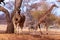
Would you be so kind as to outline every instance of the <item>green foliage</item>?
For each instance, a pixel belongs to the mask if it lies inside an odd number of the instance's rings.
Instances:
[[[49,14],[44,21],[47,22],[47,25],[53,24],[57,17],[53,14]]]
[[[34,11],[30,13],[32,14],[30,15],[32,15],[34,19],[39,19],[43,16],[44,12],[42,11]]]
[[[43,14],[46,12],[42,11],[34,11],[30,13],[32,14],[30,15],[32,15],[34,19],[39,20],[40,18],[44,18],[42,17],[47,14]],[[43,21],[47,22],[49,24],[53,23],[57,18],[54,14],[50,13]]]
[[[49,14],[51,15],[48,17],[51,21],[55,21],[57,17],[53,14]]]
[[[60,18],[56,18],[55,22],[59,24],[60,26]]]

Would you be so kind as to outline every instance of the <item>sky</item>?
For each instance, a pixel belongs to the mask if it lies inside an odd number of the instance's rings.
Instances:
[[[15,0],[5,0],[5,2],[13,1]]]
[[[57,8],[53,9],[53,13],[57,15],[55,16],[60,16],[60,2],[57,2],[57,0],[48,0],[45,2],[49,2],[47,3],[51,4],[55,3],[59,8]],[[39,0],[36,2],[41,1]],[[34,3],[35,3],[35,2],[34,1]]]
[[[51,3],[55,3],[59,8],[55,8],[54,12],[52,13],[54,13],[58,16],[60,16],[60,6],[60,2],[55,2],[58,0],[47,0],[47,2]]]
[[[54,3],[58,6],[59,6],[59,8],[55,8],[53,12],[54,13],[58,16],[60,15],[60,2],[55,2],[58,0],[48,0],[45,2],[51,3],[49,4]],[[5,2],[13,1],[15,0],[5,0]],[[39,1],[41,0],[37,0]],[[37,2],[36,0],[35,2]]]

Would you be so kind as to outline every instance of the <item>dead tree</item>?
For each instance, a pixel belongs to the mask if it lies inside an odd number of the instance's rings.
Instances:
[[[11,20],[10,15],[8,11],[9,10],[7,10],[3,7],[0,6],[0,11],[4,12],[6,16],[7,24],[7,31],[6,32],[11,33],[15,32],[14,31],[13,25]]]
[[[11,14],[11,18],[9,13],[8,10],[7,11],[4,7],[0,6],[0,11],[3,11],[6,15],[7,24],[7,28],[6,33],[14,33],[14,26],[12,20],[13,17],[15,13],[15,10],[20,8],[23,0],[17,0],[19,1],[16,0],[15,3],[15,7],[13,13]]]
[[[20,0],[17,2],[16,3],[17,0],[15,0],[15,8],[16,8],[13,14],[14,16],[13,15],[12,20],[14,27],[14,32],[16,33],[15,29],[18,28],[18,32],[19,30],[18,26],[19,27],[22,29],[24,25],[25,20],[25,16],[20,14],[21,12],[20,13],[21,10],[20,9],[22,2],[22,0]],[[19,5],[17,5],[18,3]],[[21,3],[21,4],[20,4],[20,3]]]

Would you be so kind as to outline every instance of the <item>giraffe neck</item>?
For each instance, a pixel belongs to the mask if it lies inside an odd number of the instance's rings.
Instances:
[[[55,6],[56,5],[52,5],[50,9],[44,13],[43,17],[41,18],[40,19],[38,24],[42,23],[42,22],[50,13]]]

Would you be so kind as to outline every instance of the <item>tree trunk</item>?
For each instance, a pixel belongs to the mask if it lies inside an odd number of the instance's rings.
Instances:
[[[13,33],[14,31],[14,27],[11,20],[10,15],[8,11],[9,10],[7,10],[3,7],[0,6],[0,11],[3,11],[5,13],[7,22],[7,28],[6,32],[9,33]]]
[[[15,0],[15,8],[12,14],[11,15],[11,20],[8,24],[7,27],[8,25],[7,30],[7,32],[10,33],[14,33],[14,26],[12,22],[12,19],[14,15],[16,12],[16,10],[20,9],[20,8],[22,4],[22,1],[24,0],[17,0],[19,1]]]
[[[7,29],[6,33],[14,33],[14,26],[12,22],[12,20],[9,24],[9,21],[7,25]]]
[[[15,8],[12,14],[11,13],[11,18],[9,12],[7,11],[9,10],[7,10],[3,7],[0,6],[0,11],[3,11],[5,13],[7,22],[7,28],[6,33],[14,33],[14,26],[12,20],[13,17],[16,12],[17,9],[20,9],[21,5],[23,0],[17,0],[19,1],[15,0]]]

